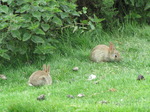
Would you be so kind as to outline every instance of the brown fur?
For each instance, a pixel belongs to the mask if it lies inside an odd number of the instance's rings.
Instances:
[[[112,43],[111,42],[109,46],[103,45],[98,45],[92,49],[90,58],[91,58],[92,61],[97,62],[101,62],[116,61],[120,61],[120,55],[118,51],[117,51]]]
[[[34,86],[50,85],[52,84],[52,79],[50,75],[50,66],[48,65],[47,67],[44,63],[43,68],[43,70],[36,71],[33,73],[32,74],[29,78],[29,82],[28,80],[29,85]]]

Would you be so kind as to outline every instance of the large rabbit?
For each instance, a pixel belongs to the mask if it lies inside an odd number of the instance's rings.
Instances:
[[[47,85],[51,85],[52,83],[52,79],[50,75],[50,66],[48,65],[47,67],[44,63],[43,68],[43,70],[36,71],[33,73],[32,74],[29,78],[28,84],[31,86],[38,86]]]
[[[120,61],[120,55],[118,51],[117,51],[112,43],[111,42],[109,46],[103,45],[98,45],[94,48],[93,49],[91,52],[91,57],[90,57],[92,61],[97,62],[103,62],[116,61]]]

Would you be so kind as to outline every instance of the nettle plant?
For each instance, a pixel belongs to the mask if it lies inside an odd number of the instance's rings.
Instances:
[[[47,54],[51,54],[55,49],[53,46],[54,43],[58,42],[56,38],[59,31],[67,26],[73,27],[73,31],[77,30],[79,25],[80,25],[81,29],[83,26],[77,23],[77,21],[80,16],[84,11],[85,14],[85,10],[83,11],[76,11],[76,5],[73,3],[69,2],[65,0],[1,0],[0,11],[0,56],[3,60],[3,58],[10,60],[10,56],[14,56],[25,55],[28,59],[28,55],[37,55],[44,56]],[[92,25],[92,29],[93,27],[92,23],[91,23],[87,25]]]
[[[51,41],[53,41],[54,33],[56,29],[61,27],[66,24],[72,24],[73,22],[73,17],[78,16],[79,16],[79,14],[76,10],[76,5],[68,2],[65,2],[65,0],[59,0],[61,1],[53,0],[35,0],[37,1],[31,0],[2,0],[0,7],[0,28],[1,32],[0,47],[0,56],[6,59],[10,59],[10,58],[8,54],[18,55],[19,54],[25,55],[23,54],[29,53],[44,54],[50,54],[55,48],[52,46]]]
[[[150,21],[150,0],[135,0],[137,1],[133,0],[126,0],[124,1],[126,5],[128,8],[128,13],[125,17],[125,19],[130,20],[139,20],[140,23],[141,21],[147,23],[145,22],[149,23]]]

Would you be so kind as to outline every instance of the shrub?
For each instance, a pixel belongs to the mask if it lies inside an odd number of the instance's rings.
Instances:
[[[65,0],[35,0],[37,1],[29,0],[2,0],[0,7],[0,31],[2,32],[0,35],[1,39],[0,40],[0,56],[6,59],[10,59],[10,56],[16,56],[21,55],[23,56],[29,53],[40,54],[40,55],[51,54],[52,52],[55,48],[52,46],[55,41],[55,37],[57,36],[57,32],[56,31],[66,24],[73,24],[75,20],[75,18],[80,15],[79,14],[76,10],[76,5],[70,2],[66,2]]]
[[[150,21],[150,1],[148,0],[135,0],[137,1],[133,0],[124,0],[125,5],[128,6],[125,8],[129,8],[125,10],[127,10],[127,15],[125,15],[125,19],[132,20],[136,20],[141,23],[145,22],[143,23],[149,23]]]
[[[88,16],[93,16],[94,13],[98,18],[104,18],[105,20],[103,22],[103,28],[112,28],[118,24],[116,23],[124,22],[125,20],[132,21],[137,21],[143,23],[150,23],[150,1],[148,0],[76,0],[77,5],[78,3],[78,7],[79,11],[82,7],[86,7],[88,8],[87,12]],[[84,16],[82,16],[82,18],[87,18]]]
[[[29,0],[2,0],[0,7],[0,31],[2,32],[0,35],[1,39],[0,40],[0,55],[1,57],[9,60],[11,58],[9,57],[18,56],[24,57],[28,60],[34,56],[40,56],[41,59],[45,59],[45,55],[48,55],[52,53],[56,48],[52,45],[58,42],[56,38],[60,35],[57,35],[61,30],[68,27],[72,27],[74,33],[79,27],[81,28],[85,28],[85,26],[90,26],[91,30],[95,28],[93,24],[94,23],[101,22],[102,20],[97,18],[96,15],[95,17],[85,21],[85,20],[80,23],[77,22],[79,18],[82,13],[86,14],[86,8],[84,8],[80,11],[76,11],[76,7],[77,7],[75,3],[66,1],[67,0],[35,0],[37,1]]]
[[[88,8],[87,12],[88,16],[93,16],[94,13],[98,18],[104,18],[105,20],[103,22],[103,26],[106,27],[112,27],[114,23],[115,25],[116,21],[116,18],[114,18],[117,14],[117,12],[114,7],[115,1],[116,0],[77,0],[78,7],[79,11],[82,7],[86,7]],[[85,18],[85,16],[82,17]]]

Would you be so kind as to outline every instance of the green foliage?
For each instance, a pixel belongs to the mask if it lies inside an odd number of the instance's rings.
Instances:
[[[126,19],[135,20],[139,20],[143,22],[150,22],[150,1],[148,0],[135,0],[137,1],[133,0],[125,0],[125,4],[128,5],[128,12],[129,12],[125,17]]]
[[[112,0],[83,0],[85,1],[81,0],[77,0],[77,3],[79,7],[77,8],[80,9],[82,8],[80,7],[85,7],[89,8],[87,10],[88,17],[89,16],[93,17],[95,15],[99,18],[100,18],[104,19],[103,23],[105,23],[102,25],[106,26],[109,26],[110,27],[114,24],[116,23],[116,19],[113,17],[117,15],[117,12],[114,7],[114,2],[116,1]],[[85,16],[82,17],[85,18]]]
[[[36,56],[40,55],[46,56],[44,55],[51,54],[55,49],[53,46],[54,43],[50,42],[49,39],[57,37],[60,30],[69,27],[73,28],[73,32],[80,28],[85,28],[85,25],[90,27],[92,30],[95,29],[94,25],[96,22],[100,22],[96,16],[93,16],[96,18],[92,18],[87,21],[87,23],[81,23],[81,25],[77,22],[77,18],[83,13],[86,14],[86,8],[83,8],[83,11],[76,12],[76,6],[73,2],[68,2],[65,0],[57,1],[59,0],[35,0],[37,1],[29,0],[20,0],[22,1],[16,0],[2,0],[2,5],[0,5],[0,31],[1,31],[6,35],[4,36],[0,36],[3,40],[0,44],[0,56],[6,59],[10,59],[9,55],[10,56],[17,56],[21,54],[23,56],[27,56],[30,52],[31,58],[34,54]]]
[[[2,40],[0,44],[0,56],[6,59],[10,59],[10,57],[9,56],[13,55],[17,55],[21,54],[24,55],[31,51],[36,54],[50,54],[54,47],[52,47],[51,43],[46,40],[49,38],[53,38],[51,34],[55,34],[56,29],[61,27],[66,24],[72,24],[73,18],[71,17],[75,17],[73,13],[77,13],[78,15],[78,12],[76,12],[76,5],[72,3],[69,3],[64,0],[63,1],[49,0],[38,0],[34,1],[30,0],[24,0],[20,1],[12,0],[2,0],[2,5],[0,5],[0,30],[6,35],[1,35]],[[7,55],[7,54],[11,54],[11,55]]]
[[[76,0],[78,5],[78,8],[79,10],[83,8],[81,7],[87,7],[87,16],[92,16],[92,18],[94,13],[98,18],[102,18],[106,19],[102,22],[104,27],[105,28],[112,28],[118,24],[120,22],[124,22],[125,20],[132,21],[137,21],[143,23],[149,23],[150,21],[150,1],[148,0]],[[82,17],[82,18],[86,18],[84,14]]]

